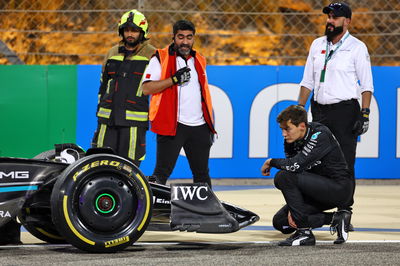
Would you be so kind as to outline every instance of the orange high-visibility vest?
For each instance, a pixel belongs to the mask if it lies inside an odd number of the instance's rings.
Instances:
[[[177,122],[178,100],[178,88],[176,84],[159,93],[153,94],[151,97],[149,115],[149,119],[151,123],[151,131],[161,135],[168,135],[173,136],[176,134]],[[212,104],[211,97],[209,90],[206,74],[206,61],[204,57],[198,53],[193,51],[193,54],[195,62],[195,68],[197,72],[201,90],[203,116],[211,131],[215,134]],[[169,46],[163,49],[158,49],[155,55],[159,59],[161,66],[161,80],[168,78],[175,74],[176,70],[176,54]]]

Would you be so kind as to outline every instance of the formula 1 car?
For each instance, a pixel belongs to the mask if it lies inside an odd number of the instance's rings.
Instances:
[[[175,230],[205,233],[225,233],[234,232],[259,220],[255,213],[219,200],[207,184],[178,184],[167,186],[151,182],[147,178],[132,162],[114,154],[110,148],[91,148],[86,152],[75,144],[57,144],[54,149],[44,152],[31,159],[2,157],[0,161],[0,227],[16,217],[31,234],[45,242],[54,243],[69,243],[78,248],[90,252],[114,252],[122,250],[137,241],[146,230]]]

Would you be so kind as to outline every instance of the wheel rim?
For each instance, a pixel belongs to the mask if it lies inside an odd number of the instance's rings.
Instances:
[[[135,218],[138,205],[138,200],[135,191],[135,187],[130,179],[115,172],[110,172],[98,174],[86,179],[87,181],[77,186],[77,189],[74,194],[73,199],[76,218],[81,226],[91,231],[102,234],[117,234],[126,229],[127,225],[131,224]]]

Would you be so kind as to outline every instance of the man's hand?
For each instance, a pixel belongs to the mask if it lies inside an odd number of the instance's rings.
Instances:
[[[191,77],[190,72],[190,68],[186,66],[186,67],[179,69],[171,78],[174,84],[181,85],[184,83],[189,81]]]
[[[369,127],[369,114],[370,112],[368,108],[363,108],[361,111],[361,117],[356,122],[353,127],[353,132],[358,135],[361,135],[367,132]]]
[[[267,159],[264,163],[261,169],[261,174],[264,176],[269,176],[270,174],[270,168],[271,168],[270,164],[271,158],[269,159]]]
[[[298,229],[297,228],[297,226],[293,218],[292,217],[291,213],[292,212],[288,211],[288,222],[290,227]]]

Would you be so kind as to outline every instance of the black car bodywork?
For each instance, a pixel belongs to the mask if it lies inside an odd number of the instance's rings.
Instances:
[[[259,220],[255,213],[219,200],[207,184],[175,184],[170,187],[150,182],[136,166],[129,161],[114,154],[110,149],[89,149],[86,153],[79,147],[73,144],[55,145],[55,149],[40,154],[33,159],[0,157],[0,227],[16,216],[30,233],[44,241],[52,243],[69,243],[80,249],[92,252],[113,252],[121,250],[135,242],[147,230],[174,230],[210,233],[225,233],[234,232]]]

